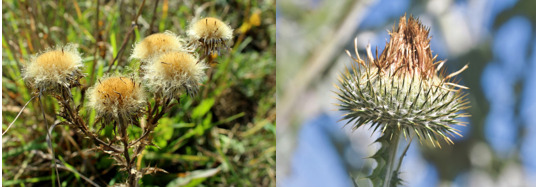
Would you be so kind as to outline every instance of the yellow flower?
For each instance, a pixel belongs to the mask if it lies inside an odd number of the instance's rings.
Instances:
[[[260,17],[261,11],[259,10],[257,10],[250,16],[248,20],[243,23],[238,29],[240,33],[245,33],[249,31],[253,26],[260,26],[261,22],[261,15]]]

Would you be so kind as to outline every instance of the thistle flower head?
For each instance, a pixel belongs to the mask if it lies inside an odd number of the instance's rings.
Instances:
[[[120,118],[127,119],[142,112],[145,104],[145,93],[140,83],[133,78],[121,76],[110,76],[98,81],[97,84],[92,87],[88,90],[89,104],[88,104],[91,108],[95,109],[98,115],[106,117],[110,119],[116,120]]]
[[[437,56],[433,56],[429,43],[429,29],[422,26],[420,22],[412,17],[407,20],[405,16],[400,18],[398,27],[393,27],[393,31],[389,33],[391,37],[379,57],[374,58],[369,45],[367,49],[367,62],[358,55],[356,46],[356,59],[347,51],[348,55],[356,62],[339,77],[340,85],[337,89],[339,103],[339,110],[345,112],[344,119],[348,119],[348,123],[354,123],[354,130],[366,124],[370,124],[374,131],[379,129],[384,133],[402,133],[406,136],[413,132],[421,140],[429,140],[434,145],[439,145],[439,138],[451,143],[449,136],[460,135],[453,125],[465,125],[456,118],[468,116],[460,111],[468,108],[468,103],[460,89],[468,89],[453,82],[452,78],[466,69],[467,65],[460,70],[449,75],[445,76],[445,71],[440,71],[445,61],[436,61]]]
[[[179,51],[183,50],[182,46],[183,41],[181,38],[170,31],[167,31],[163,33],[156,33],[149,36],[145,38],[141,41],[135,44],[132,54],[130,58],[133,59],[137,59],[146,60],[153,56],[155,56],[171,51]]]
[[[81,70],[83,65],[81,56],[77,49],[77,46],[73,44],[68,44],[66,45],[48,49],[43,52],[31,57],[29,62],[23,71],[23,78],[27,83],[41,91],[54,92],[61,88],[69,88],[78,85],[79,79],[83,77]]]
[[[175,98],[180,95],[181,90],[185,90],[191,96],[195,95],[204,76],[204,69],[206,69],[206,65],[202,62],[198,63],[198,59],[195,56],[185,52],[178,52],[169,52],[151,59],[149,63],[142,68],[146,71],[146,73],[143,78],[146,82],[148,87],[154,92],[165,97]]]
[[[211,17],[207,17],[197,21],[192,24],[188,29],[187,34],[192,42],[203,47],[206,54],[213,54],[217,52],[219,53],[223,49],[227,49],[229,45],[230,40],[232,39],[233,29],[228,25],[216,18]]]

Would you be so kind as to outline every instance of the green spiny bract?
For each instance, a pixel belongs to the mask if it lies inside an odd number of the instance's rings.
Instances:
[[[356,63],[346,70],[339,78],[340,85],[337,92],[339,103],[339,110],[345,113],[344,120],[348,120],[347,124],[354,123],[354,130],[369,123],[375,132],[379,128],[383,134],[389,128],[396,129],[407,137],[411,133],[415,133],[420,140],[428,140],[439,146],[438,140],[442,138],[449,143],[453,143],[448,136],[460,135],[453,125],[465,125],[456,118],[469,116],[461,111],[468,108],[468,103],[460,88],[467,88],[451,82],[452,77],[464,70],[468,66],[443,78],[444,72],[437,74],[445,61],[435,61],[436,57],[432,57],[429,45],[428,31],[417,20],[410,18],[407,24],[404,16],[400,21],[399,27],[391,34],[391,39],[378,59],[373,58],[370,47],[367,47],[368,63],[360,58],[356,51],[357,58],[354,58],[348,53]]]
[[[453,128],[452,124],[462,124],[455,119],[467,115],[459,112],[468,105],[460,91],[454,91],[439,79],[431,80],[424,80],[418,76],[398,77],[380,75],[370,69],[360,70],[354,67],[351,70],[357,74],[352,74],[348,72],[342,77],[341,86],[338,94],[340,102],[338,109],[346,113],[343,119],[348,119],[347,125],[354,122],[354,130],[370,122],[375,131],[379,129],[384,133],[387,128],[396,128],[407,137],[413,131],[420,140],[427,139],[435,145],[439,145],[437,141],[439,136],[451,144],[452,142],[449,137],[455,134],[459,135],[457,129]]]
[[[361,59],[357,51],[357,41],[354,41],[356,58],[346,51],[354,61],[350,68],[346,68],[339,78],[340,86],[336,86],[339,103],[339,110],[345,113],[342,120],[347,120],[347,124],[353,124],[353,131],[364,125],[370,124],[370,128],[375,132],[381,130],[382,136],[375,141],[381,144],[381,148],[372,156],[378,164],[369,177],[374,186],[395,186],[403,181],[399,178],[399,168],[404,155],[399,157],[396,168],[395,163],[399,140],[402,134],[407,138],[414,134],[422,141],[428,140],[435,146],[440,146],[439,140],[442,139],[449,143],[453,143],[450,137],[456,135],[461,136],[453,126],[465,124],[457,118],[469,116],[462,111],[468,108],[469,103],[461,90],[469,88],[457,84],[452,79],[467,68],[467,64],[460,70],[445,76],[445,71],[439,71],[446,61],[437,61],[430,48],[429,29],[422,26],[420,22],[411,16],[407,22],[405,16],[401,18],[397,28],[393,27],[393,31],[389,33],[391,37],[379,57],[374,58],[369,45],[367,49],[367,61]]]

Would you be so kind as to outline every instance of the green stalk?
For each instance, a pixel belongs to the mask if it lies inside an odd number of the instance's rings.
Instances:
[[[395,165],[395,160],[398,149],[398,147],[400,139],[400,135],[397,133],[396,133],[390,138],[394,138],[394,140],[392,142],[392,146],[390,146],[389,151],[389,157],[390,157],[387,163],[387,170],[388,168],[384,182],[384,187],[389,187],[389,184],[391,184],[392,178],[398,178],[396,174],[393,175],[393,168]]]
[[[395,171],[395,172],[399,173],[398,172],[400,169],[403,159],[405,156],[411,144],[413,137],[414,136],[410,136],[409,141],[403,151],[399,158],[398,165]]]
[[[400,133],[395,130],[386,129],[382,136],[375,141],[381,144],[380,148],[371,158],[375,159],[377,165],[370,176],[368,176],[374,186],[386,187],[395,186],[400,183],[400,179],[398,177],[398,170],[396,161],[398,157],[396,157],[400,140]]]

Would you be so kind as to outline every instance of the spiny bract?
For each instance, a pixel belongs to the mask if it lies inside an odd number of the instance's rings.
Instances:
[[[339,77],[340,87],[336,86],[338,90],[339,110],[345,113],[344,119],[348,120],[347,124],[354,123],[354,130],[366,124],[370,124],[374,131],[379,129],[384,133],[398,134],[403,133],[406,137],[411,133],[415,133],[420,140],[429,140],[434,146],[439,144],[438,139],[442,138],[449,143],[453,143],[449,137],[455,134],[461,136],[452,125],[465,125],[456,118],[469,116],[461,111],[468,108],[468,102],[461,90],[468,88],[451,82],[452,77],[462,72],[467,66],[445,77],[444,71],[439,72],[445,61],[436,61],[429,46],[428,30],[420,22],[412,17],[407,22],[405,16],[400,19],[397,29],[393,25],[393,32],[389,33],[391,37],[382,53],[375,59],[372,55],[370,46],[367,47],[367,62],[359,57],[356,44],[356,59],[347,51],[348,55],[356,62],[350,68],[346,68],[345,72]]]

